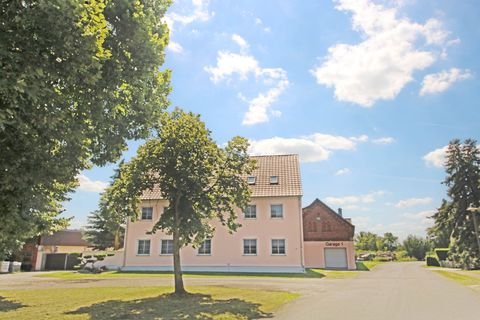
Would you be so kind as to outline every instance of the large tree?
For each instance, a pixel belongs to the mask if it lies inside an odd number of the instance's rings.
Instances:
[[[474,140],[468,139],[461,143],[459,139],[451,141],[447,149],[446,160],[445,164],[447,176],[444,182],[448,188],[447,194],[451,200],[442,214],[437,217],[437,219],[442,219],[447,227],[451,227],[451,247],[450,254],[454,261],[466,269],[476,268],[480,268],[480,239],[478,229],[478,210],[471,210],[471,208],[476,208],[480,207],[480,152]]]
[[[94,164],[101,165],[117,159],[125,148],[127,139],[146,138],[168,103],[170,72],[158,69],[164,63],[164,50],[168,42],[168,27],[161,21],[171,0],[93,0],[89,1],[67,0],[34,0],[14,1],[0,0],[0,139],[0,220],[0,255],[4,255],[25,239],[41,232],[64,226],[67,221],[56,218],[67,193],[76,186],[75,177],[80,171]]]
[[[355,248],[358,250],[372,251],[376,251],[380,249],[378,248],[377,247],[377,243],[379,239],[379,237],[377,234],[370,232],[361,231],[356,235],[355,240]]]
[[[443,199],[441,205],[433,215],[432,218],[434,222],[433,226],[427,229],[427,233],[428,237],[432,244],[436,248],[447,248],[450,246],[451,238],[455,223],[453,218],[456,216],[455,211],[455,206],[450,202],[444,199]]]
[[[250,191],[246,182],[242,176],[250,173],[254,166],[247,153],[248,143],[246,139],[236,136],[222,148],[217,145],[198,115],[176,109],[170,114],[164,114],[161,119],[157,137],[149,140],[139,148],[137,155],[132,160],[121,167],[120,179],[116,180],[112,186],[116,199],[115,203],[130,216],[137,216],[139,208],[139,197],[144,190],[160,187],[162,197],[168,201],[168,206],[151,231],[161,230],[173,236],[173,259],[175,279],[175,293],[180,294],[185,292],[181,271],[180,248],[190,244],[197,245],[214,235],[213,219],[217,219],[231,231],[235,231],[239,226],[236,213],[238,208],[245,208],[249,202]]]

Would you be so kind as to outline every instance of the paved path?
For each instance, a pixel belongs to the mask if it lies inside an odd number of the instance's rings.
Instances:
[[[325,320],[333,319],[352,320],[375,320],[379,319],[398,320],[469,320],[480,319],[480,294],[470,289],[443,277],[425,268],[420,263],[390,263],[377,266],[372,272],[364,273],[355,278],[342,281],[333,286],[328,286],[322,291],[322,287],[308,295],[301,298],[286,306],[277,313],[275,319],[306,319]]]

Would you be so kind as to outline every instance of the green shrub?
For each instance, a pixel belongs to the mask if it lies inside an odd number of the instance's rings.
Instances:
[[[432,256],[427,256],[426,259],[427,266],[431,266],[440,267],[440,264],[437,258],[438,257]]]
[[[449,248],[437,248],[436,250],[435,248],[435,253],[439,260],[440,261],[445,261],[449,258],[448,257]]]

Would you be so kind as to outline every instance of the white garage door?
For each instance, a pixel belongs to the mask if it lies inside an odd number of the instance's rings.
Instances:
[[[343,269],[347,269],[348,265],[347,264],[347,257],[346,248],[326,248],[324,249],[325,257],[325,267],[328,268]]]

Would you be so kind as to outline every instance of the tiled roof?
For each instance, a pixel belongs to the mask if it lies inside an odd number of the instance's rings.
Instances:
[[[252,156],[251,159],[256,160],[257,168],[250,176],[255,176],[256,180],[255,185],[250,185],[253,197],[276,196],[298,196],[302,195],[302,191],[298,155],[270,155],[266,156]],[[278,184],[270,184],[270,176],[278,176]]]
[[[253,197],[280,196],[302,196],[302,191],[298,155],[269,155],[267,156],[252,156],[251,158],[256,161],[257,168],[248,176],[255,176],[256,180],[254,185],[250,185]],[[141,197],[142,200],[153,200],[162,198],[159,186],[151,190],[146,190]],[[270,184],[270,176],[278,176],[278,184]]]
[[[40,245],[44,245],[79,246],[92,246],[87,241],[82,238],[82,231],[78,230],[64,230],[53,233],[52,235],[47,235],[41,236]]]

